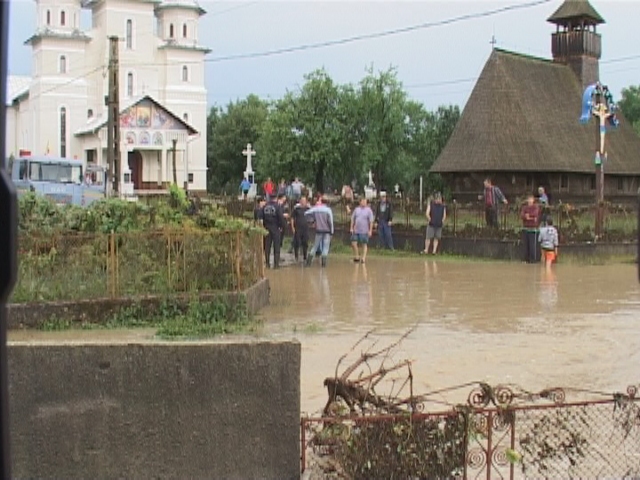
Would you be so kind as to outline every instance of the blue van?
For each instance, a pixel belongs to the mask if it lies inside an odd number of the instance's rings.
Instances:
[[[48,156],[31,156],[9,159],[8,168],[19,195],[30,191],[48,198],[60,205],[68,204],[86,206],[106,196],[106,176],[103,168],[95,166],[89,166],[85,169],[82,161]]]

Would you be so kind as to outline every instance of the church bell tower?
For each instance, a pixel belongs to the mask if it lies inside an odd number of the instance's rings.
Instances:
[[[574,72],[581,83],[583,91],[587,86],[599,82],[599,60],[601,56],[601,36],[597,32],[597,25],[605,23],[604,20],[587,0],[565,0],[559,8],[546,21],[556,25],[556,32],[552,34],[552,55],[554,61],[568,65]]]

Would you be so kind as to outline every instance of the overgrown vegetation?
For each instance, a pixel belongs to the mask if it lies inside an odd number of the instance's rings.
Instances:
[[[101,323],[76,323],[63,319],[52,318],[40,325],[40,330],[55,331],[76,329],[156,328],[158,337],[174,339],[185,338],[202,338],[211,337],[222,334],[241,333],[252,331],[258,324],[248,313],[244,297],[239,297],[238,301],[233,303],[226,300],[220,299],[205,301],[194,299],[186,307],[176,299],[165,299],[157,308],[150,310],[138,304],[120,310],[105,322]]]
[[[170,194],[170,201],[148,204],[111,199],[98,202],[84,209],[72,206],[58,207],[45,198],[31,194],[20,197],[20,251],[19,280],[12,297],[13,302],[34,302],[183,292],[226,291],[253,284],[260,276],[260,246],[263,230],[253,226],[251,222],[229,216],[224,209],[214,205],[193,205],[177,192]]]
[[[58,206],[45,197],[31,193],[21,196],[19,200],[19,233],[44,237],[54,234],[81,233],[121,233],[164,230],[165,229],[245,231],[255,230],[251,223],[228,215],[224,208],[212,203],[200,203],[186,199],[185,192],[174,186],[170,191],[168,199],[160,199],[149,203],[128,201],[117,199],[107,199],[96,202],[87,207],[70,205]]]

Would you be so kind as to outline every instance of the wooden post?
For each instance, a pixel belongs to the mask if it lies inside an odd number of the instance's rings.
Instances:
[[[236,264],[237,286],[237,290],[240,291],[242,287],[241,286],[242,279],[241,278],[241,250],[240,246],[241,242],[241,232],[237,230],[236,235]]]
[[[170,234],[171,233],[167,234],[167,273],[168,285],[170,288],[172,284],[171,273],[171,239]]]

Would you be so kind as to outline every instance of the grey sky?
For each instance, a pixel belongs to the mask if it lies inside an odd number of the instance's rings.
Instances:
[[[378,71],[394,65],[409,95],[431,109],[444,104],[464,105],[491,50],[491,37],[495,34],[497,47],[546,58],[550,58],[550,35],[556,28],[545,20],[561,4],[561,0],[553,0],[543,5],[416,31],[323,48],[278,55],[229,61],[215,61],[220,57],[257,52],[340,39],[357,35],[380,32],[530,2],[532,0],[485,1],[361,1],[291,1],[281,2],[264,1],[200,2],[208,13],[200,21],[200,42],[212,49],[206,70],[209,103],[221,105],[253,93],[265,98],[279,98],[288,90],[294,90],[304,83],[303,75],[323,66],[336,83],[357,83],[365,74],[365,68],[370,64]],[[623,87],[640,84],[640,55],[637,49],[637,20],[640,16],[640,1],[590,0],[607,23],[598,28],[603,37],[603,56],[601,60],[601,80],[610,86],[617,100]],[[13,0],[11,12],[9,69],[11,74],[31,74],[30,48],[22,44],[35,29],[35,0]],[[90,22],[88,13],[83,19],[85,26]]]

